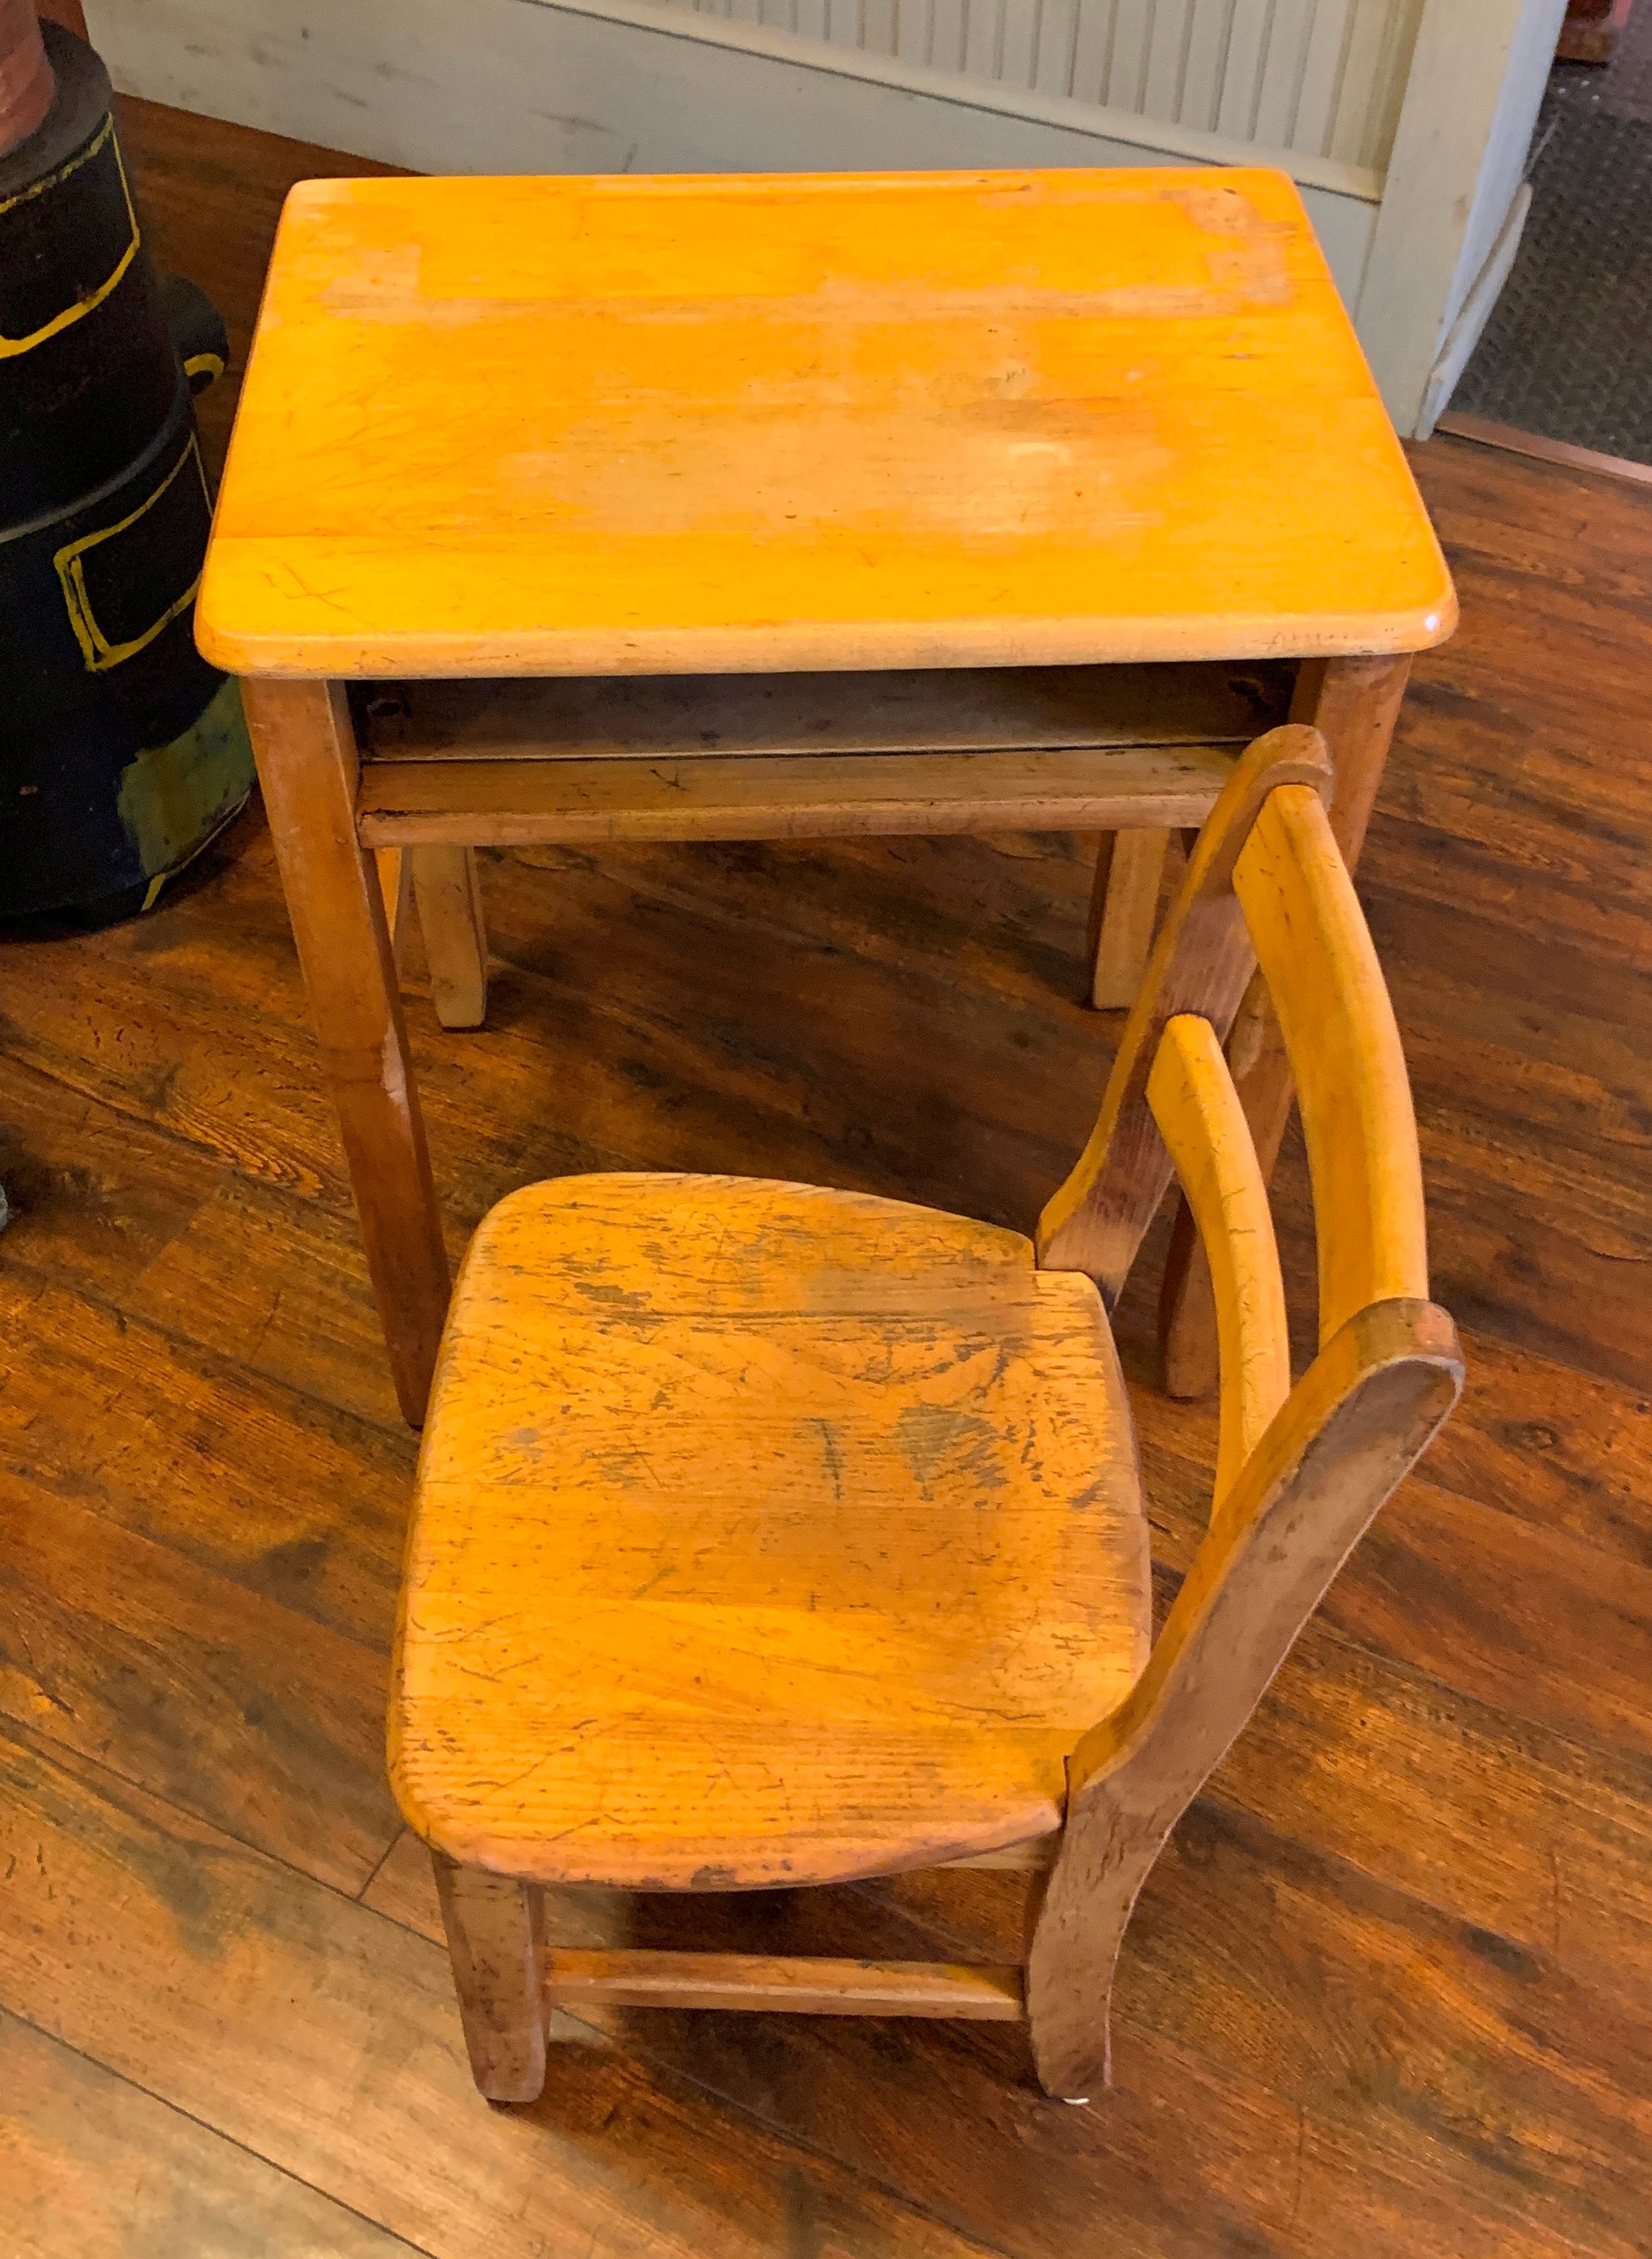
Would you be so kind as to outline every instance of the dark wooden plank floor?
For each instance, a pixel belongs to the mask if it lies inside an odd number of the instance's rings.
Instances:
[[[413,1442],[395,1418],[266,833],[255,814],[148,918],[100,935],[14,933],[0,947],[0,1170],[16,1213],[0,1248],[0,2252],[63,2259],[212,2259],[267,2255],[844,2259],[1351,2259],[1652,2251],[1652,493],[1441,442],[1417,459],[1462,586],[1463,631],[1419,668],[1363,878],[1407,1040],[1422,1122],[1439,1293],[1463,1322],[1471,1378],[1462,1416],[1364,1547],[1146,1890],[1122,1967],[1115,2092],[1086,2112],[1042,2102],[1013,2029],[637,2014],[565,2027],[537,2108],[490,2113],[469,2088],[426,1876],[382,1785],[380,1712]],[[488,1030],[449,1037],[416,1001],[412,1030],[455,1247],[502,1190],[537,1175],[608,1165],[727,1168],[865,1187],[1026,1225],[1086,1130],[1117,1025],[1076,1005],[1087,877],[1081,842],[1007,839],[490,855],[484,874],[497,969]],[[1015,1878],[980,1875],[685,1909],[572,1895],[553,1910],[565,1939],[746,1937],[827,1951],[1015,1950]],[[126,139],[158,249],[219,296],[241,357],[281,189],[327,154],[132,104]],[[1151,1390],[1143,1291],[1125,1313],[1164,1593],[1191,1557],[1213,1457],[1212,1417]],[[1291,1271],[1308,1272],[1302,1173],[1288,1153],[1280,1195]],[[208,399],[209,441],[222,448],[233,381]]]

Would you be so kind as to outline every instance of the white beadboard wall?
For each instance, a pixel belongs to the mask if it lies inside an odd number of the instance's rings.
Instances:
[[[1383,171],[1392,149],[1424,0],[667,0],[667,5],[728,22],[744,23],[1007,88],[1086,103],[1225,138]]]
[[[121,89],[152,99],[431,172],[785,170],[1277,162],[1292,172],[1399,430],[1425,432],[1477,334],[1517,243],[1525,202],[1517,186],[1564,0],[85,0],[94,39]]]

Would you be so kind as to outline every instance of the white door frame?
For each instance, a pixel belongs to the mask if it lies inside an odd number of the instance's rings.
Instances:
[[[1427,0],[1356,317],[1364,347],[1400,431],[1425,438],[1465,364],[1514,258],[1530,200],[1522,176],[1567,0]]]

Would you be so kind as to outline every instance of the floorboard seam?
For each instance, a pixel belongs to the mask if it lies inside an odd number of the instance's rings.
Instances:
[[[124,1104],[103,1087],[82,1084],[46,1066],[32,1055],[0,1044],[0,1058],[82,1101],[101,1106],[120,1121],[136,1122],[185,1151],[211,1159],[221,1171],[264,1187],[280,1190],[284,1195],[330,1214],[344,1215],[349,1203],[347,1194],[334,1202],[308,1198],[288,1183],[246,1167],[222,1147],[187,1135],[171,1122],[133,1104]]]
[[[93,1755],[54,1735],[46,1723],[21,1720],[0,1711],[0,1737],[22,1749],[31,1747],[30,1740],[18,1740],[18,1728],[37,1740],[49,1762],[59,1763],[61,1754],[91,1767],[139,1795],[148,1799],[184,1821],[206,1828],[251,1856],[264,1859],[298,1879],[357,1903],[359,1894],[239,1832],[224,1819],[189,1804],[110,1762],[106,1757]],[[381,1857],[362,1889],[367,1888],[384,1860]],[[390,1848],[400,1836],[399,1828]]]
[[[757,2127],[787,2148],[813,2158],[880,2194],[907,2213],[929,2222],[987,2259],[1018,2259],[1014,2252],[957,2225],[901,2190],[732,2097],[693,2073],[643,2049],[621,2045],[611,2033],[565,2009],[558,2011],[602,2043],[715,2101],[722,2111]],[[250,1844],[170,1798],[132,1781],[102,1759],[75,1751],[75,1757],[89,1773],[103,1775],[137,1791],[164,1811],[205,1826],[254,1858],[266,1862],[311,1888],[324,1891],[373,1919],[395,1928],[445,1961],[445,1949],[417,1928],[375,1906],[366,1906],[337,1885],[310,1874],[261,1847]],[[332,2195],[332,2191],[306,2180],[139,2081],[18,2013],[2,1997],[0,2006],[33,2028],[184,2117],[328,2200],[338,2203],[385,2234],[395,2235],[424,2259],[443,2259],[443,2255],[415,2244]],[[19,1721],[0,1719],[0,1738],[26,1752],[32,1740],[47,1741],[39,1728],[28,1728],[21,1738],[15,1729]],[[49,1744],[45,1761],[55,1762]]]
[[[343,2198],[298,2174],[165,2095],[53,2031],[7,2002],[0,2001],[6,2016],[167,2111],[279,2176],[359,2220],[419,2259],[443,2259],[425,2245],[413,2241]]]
[[[1643,1777],[1652,1791],[1652,1758],[1603,1742],[1582,1739],[1558,1726],[1527,1717],[1518,1711],[1503,1708],[1470,1690],[1455,1685],[1418,1664],[1356,1639],[1317,1612],[1309,1621],[1313,1635],[1332,1641],[1343,1651],[1393,1673],[1409,1685],[1429,1691],[1480,1715],[1504,1721],[1514,1731],[1508,1737],[1519,1746],[1520,1728],[1574,1753],[1585,1764],[1594,1759],[1618,1765]],[[1190,1571],[1173,1568],[1159,1560],[1151,1565],[1155,1579],[1161,1581],[1171,1602]]]
[[[357,1903],[365,1905],[367,1893],[372,1887],[406,1831],[403,1825],[398,1824],[384,1850],[374,1863],[371,1871],[358,1890],[352,1894]],[[374,1907],[367,1909],[377,1913],[381,1909]]]
[[[66,1278],[8,1250],[0,1254],[0,1273],[27,1277],[80,1301],[125,1327],[134,1327],[206,1361],[212,1373],[228,1378],[250,1377],[282,1395],[377,1436],[396,1441],[405,1439],[417,1449],[415,1433],[396,1417],[381,1419],[314,1391],[264,1366],[251,1365],[148,1314],[96,1293],[77,1279]]]

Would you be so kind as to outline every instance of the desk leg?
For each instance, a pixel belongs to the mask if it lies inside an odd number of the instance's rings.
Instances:
[[[1405,655],[1301,662],[1289,718],[1317,727],[1327,741],[1337,780],[1329,817],[1333,832],[1350,869],[1357,863],[1406,684],[1412,659]],[[1219,1378],[1214,1307],[1202,1250],[1185,1201],[1179,1201],[1163,1285],[1159,1315],[1166,1391],[1174,1397],[1193,1398],[1210,1393]],[[1264,981],[1259,973],[1252,979],[1230,1032],[1227,1052],[1265,1179],[1271,1178],[1289,1119],[1293,1093],[1289,1067]]]
[[[1128,1008],[1135,1002],[1152,947],[1162,877],[1170,834],[1164,830],[1125,830],[1103,837],[1099,849],[1090,916],[1091,1002],[1097,1009]]]
[[[450,1277],[431,1166],[411,1071],[379,873],[358,842],[355,823],[358,755],[344,688],[321,681],[249,681],[242,688],[263,794],[326,1076],[336,1105],[398,1400],[409,1424],[422,1423],[450,1290]]]
[[[474,849],[438,844],[408,850],[438,1019],[445,1029],[480,1027],[485,1019],[487,994],[487,945]]]
[[[385,911],[393,968],[398,982],[402,973],[406,940],[412,910],[413,868],[410,852],[396,846],[378,850],[374,858]]]

